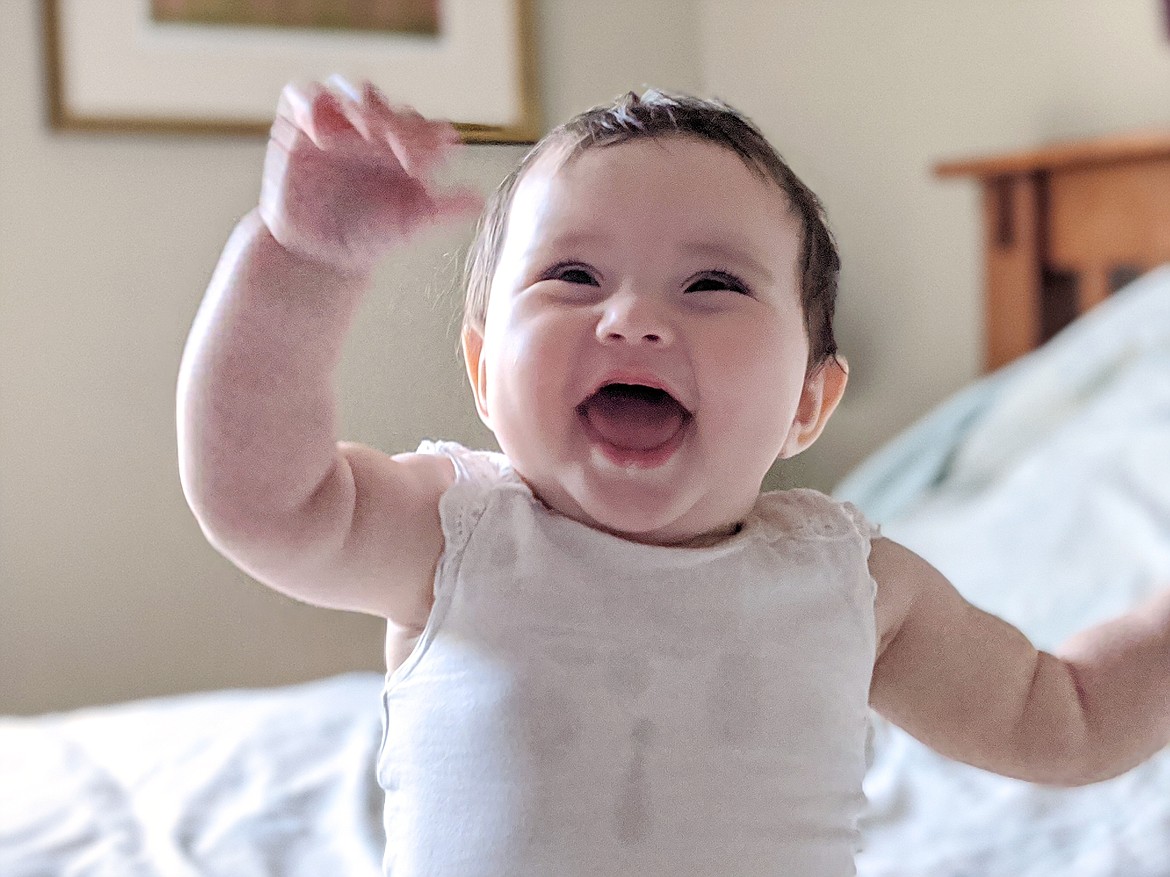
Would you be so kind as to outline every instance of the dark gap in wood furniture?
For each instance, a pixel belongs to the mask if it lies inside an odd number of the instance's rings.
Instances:
[[[1041,294],[1041,322],[1039,343],[1047,342],[1076,318],[1078,314],[1079,286],[1079,277],[1076,272],[1045,268],[1043,272]]]

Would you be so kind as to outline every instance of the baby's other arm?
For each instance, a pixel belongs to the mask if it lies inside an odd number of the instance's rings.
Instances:
[[[367,447],[337,441],[333,379],[346,334],[378,257],[417,229],[478,207],[479,197],[468,191],[439,191],[429,175],[458,139],[451,126],[426,120],[411,111],[392,110],[370,85],[359,95],[288,86],[282,95],[265,162],[260,207],[241,220],[226,246],[192,328],[180,370],[178,390],[179,471],[187,500],[211,543],[246,572],[283,593],[314,604],[381,615],[408,629],[421,627],[430,608],[430,580],[443,543],[436,505],[453,476],[450,463],[437,457],[413,455],[388,456]]]
[[[887,539],[877,539],[871,548],[870,569],[878,585],[879,648],[871,690],[871,702],[876,710],[943,755],[1008,776],[1055,785],[1081,785],[1124,773],[1170,743],[1170,590],[1119,618],[1084,631],[1061,646],[1055,655],[1038,651],[1018,629],[966,602],[940,573],[911,551]]]

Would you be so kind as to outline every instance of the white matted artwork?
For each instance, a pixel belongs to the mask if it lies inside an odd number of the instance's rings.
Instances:
[[[269,129],[280,90],[289,81],[321,80],[336,72],[355,82],[369,78],[395,102],[409,104],[425,115],[453,121],[467,140],[481,142],[531,142],[541,135],[536,100],[531,0],[437,0],[437,33],[338,27],[280,26],[165,20],[153,14],[152,0],[43,0],[50,120],[56,128],[77,130],[264,134]]]

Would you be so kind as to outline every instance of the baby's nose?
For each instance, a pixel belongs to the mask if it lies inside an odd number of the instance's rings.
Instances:
[[[626,293],[609,299],[596,329],[597,338],[604,343],[610,342],[649,343],[659,345],[670,343],[674,335],[668,316],[660,305],[634,293]]]

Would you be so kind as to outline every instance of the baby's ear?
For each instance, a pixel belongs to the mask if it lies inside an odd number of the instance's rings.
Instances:
[[[780,458],[785,459],[795,456],[810,447],[819,436],[843,396],[848,378],[848,363],[843,357],[832,356],[806,377],[796,415],[781,450]]]
[[[487,387],[486,364],[482,356],[483,344],[483,335],[481,331],[465,324],[461,337],[465,363],[478,414],[482,422],[491,430],[487,404]]]

